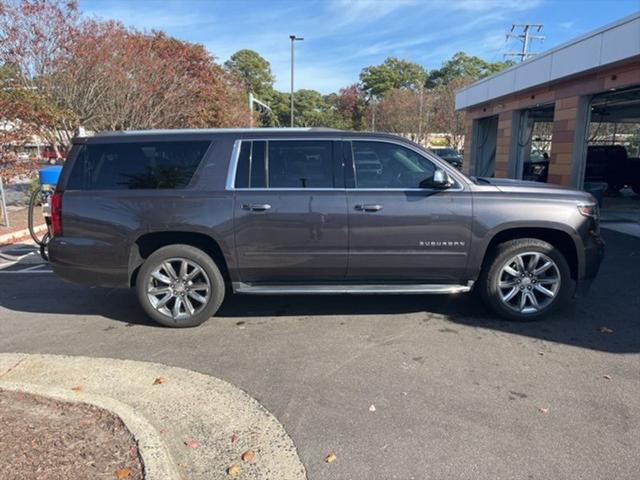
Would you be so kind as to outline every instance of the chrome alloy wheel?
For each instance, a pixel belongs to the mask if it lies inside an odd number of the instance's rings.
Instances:
[[[542,310],[551,304],[557,296],[560,288],[561,278],[559,269],[555,262],[545,254],[537,252],[527,252],[518,254],[506,262],[500,271],[498,278],[498,287],[500,299],[505,306],[518,313],[529,314]]]
[[[162,314],[175,320],[185,320],[199,313],[209,301],[211,293],[211,285],[208,276],[203,268],[194,261],[183,258],[171,258],[164,261],[151,272],[146,291],[148,299],[153,308]]]

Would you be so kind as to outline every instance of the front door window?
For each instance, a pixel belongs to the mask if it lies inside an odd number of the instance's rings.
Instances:
[[[363,189],[417,189],[426,181],[432,180],[436,167],[432,162],[412,150],[397,144],[371,141],[353,141],[353,153],[355,169],[355,180],[356,188]]]

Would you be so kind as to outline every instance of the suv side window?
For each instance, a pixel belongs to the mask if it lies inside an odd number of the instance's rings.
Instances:
[[[210,141],[168,141],[166,142],[137,142],[94,144],[85,145],[74,162],[66,187],[70,190],[105,190],[128,189],[175,189],[187,187],[211,143]]]
[[[236,172],[235,188],[292,188],[296,189],[315,188],[334,188],[334,171],[332,151],[332,141],[288,141],[243,141],[241,145]]]
[[[373,141],[352,141],[353,155],[356,188],[393,189],[418,189],[423,181],[432,179],[436,168],[432,162],[410,149],[394,143]]]
[[[265,156],[266,150],[266,141],[243,141],[241,147],[238,159],[235,184],[235,188],[266,188],[266,160]]]

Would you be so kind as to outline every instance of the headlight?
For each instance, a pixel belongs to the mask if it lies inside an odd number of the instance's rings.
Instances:
[[[579,213],[586,217],[592,218],[595,220],[599,220],[599,209],[597,203],[581,203],[577,205]]]

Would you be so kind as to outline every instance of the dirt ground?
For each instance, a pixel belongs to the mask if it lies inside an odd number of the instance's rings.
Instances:
[[[9,223],[10,227],[7,227],[7,223],[4,217],[1,208],[0,211],[0,234],[10,233],[16,231],[28,228],[28,207],[9,206],[8,209]],[[36,226],[39,225],[44,224],[44,218],[42,214],[42,209],[39,205],[34,213],[34,222]]]
[[[89,405],[60,402],[37,396],[0,390],[0,478],[4,480],[115,479],[140,480],[144,478],[143,469],[135,440],[121,420],[108,412]]]

